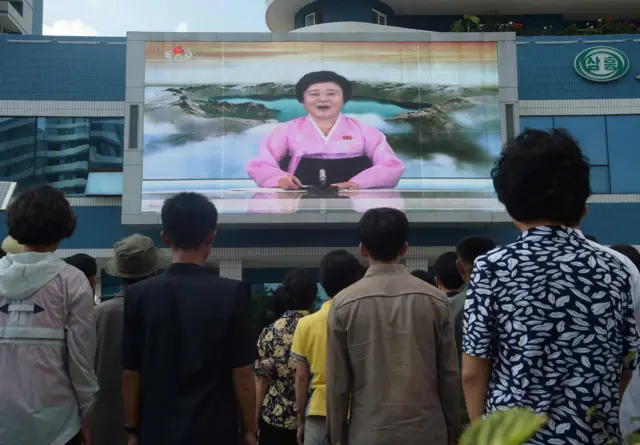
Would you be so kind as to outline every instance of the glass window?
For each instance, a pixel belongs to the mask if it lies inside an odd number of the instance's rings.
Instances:
[[[36,154],[35,150],[36,144],[36,119],[28,117],[0,117],[0,180],[11,181],[17,182],[17,192],[21,191],[30,187],[36,183],[34,175]]]
[[[21,191],[36,184],[49,183],[71,196],[85,196],[90,172],[122,172],[123,156],[124,118],[50,117],[0,117],[0,180],[14,181],[18,183],[17,191]],[[107,194],[121,194],[122,184],[122,174],[101,177],[102,185],[108,180],[112,182]]]
[[[90,171],[102,170],[122,171],[123,161],[124,131],[124,118],[91,118],[90,133],[90,139],[89,143],[91,147],[90,156]]]
[[[91,122],[89,118],[37,118],[37,137],[35,178],[38,183],[48,183],[58,189],[63,191],[69,196],[84,196],[89,171],[90,133]]]
[[[387,25],[387,15],[380,12],[374,9],[372,9],[372,23],[382,25]]]
[[[305,17],[305,26],[311,26],[316,25],[316,14],[314,11],[313,13],[307,14]]]

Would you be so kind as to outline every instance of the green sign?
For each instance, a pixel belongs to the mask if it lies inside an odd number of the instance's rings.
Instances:
[[[630,66],[630,62],[628,58],[623,52],[611,47],[599,46],[601,47],[591,47],[579,53],[574,60],[574,68],[581,77],[594,82],[610,82],[620,78],[628,72]]]

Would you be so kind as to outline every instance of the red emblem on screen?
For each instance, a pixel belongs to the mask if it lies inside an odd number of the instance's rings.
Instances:
[[[181,45],[177,45],[170,50],[169,50],[164,53],[165,58],[169,60],[186,60],[190,59],[193,55],[188,49],[186,49]]]
[[[351,136],[346,135],[341,138],[344,140],[352,140],[352,136]]]

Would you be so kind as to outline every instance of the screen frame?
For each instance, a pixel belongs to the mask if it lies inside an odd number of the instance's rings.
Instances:
[[[145,71],[145,46],[147,42],[367,42],[495,42],[497,46],[499,99],[502,143],[506,142],[507,134],[519,134],[519,117],[516,36],[513,32],[475,33],[443,33],[407,30],[384,33],[175,33],[149,32],[127,32],[126,52],[125,137],[123,164],[122,225],[135,227],[160,225],[160,213],[142,213],[142,180]],[[331,211],[329,212],[280,214],[231,214],[223,213],[219,215],[219,225],[263,226],[276,228],[291,225],[319,226],[352,224],[360,220],[361,214],[353,211]],[[426,225],[441,224],[495,224],[511,222],[510,216],[504,211],[482,212],[462,208],[448,211],[407,211],[409,222]],[[512,116],[506,116],[507,108],[513,111]],[[508,121],[514,127],[507,131]]]

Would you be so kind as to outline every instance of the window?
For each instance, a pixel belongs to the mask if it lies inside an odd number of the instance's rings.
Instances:
[[[316,13],[315,12],[305,15],[305,27],[309,26],[313,26],[317,24],[316,21]]]
[[[19,192],[36,184],[48,183],[63,191],[69,196],[85,196],[90,175],[99,175],[105,172],[121,172],[123,161],[123,144],[124,118],[43,118],[26,118],[0,117],[0,180],[17,181]],[[119,184],[113,185],[118,192],[122,189],[121,174],[118,174]],[[110,175],[110,181],[117,180],[115,175]],[[107,185],[102,181],[101,190]]]
[[[380,25],[387,25],[387,15],[380,12],[374,9],[372,9],[372,23]]]

